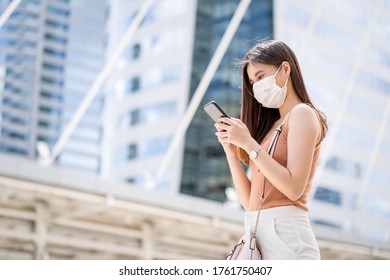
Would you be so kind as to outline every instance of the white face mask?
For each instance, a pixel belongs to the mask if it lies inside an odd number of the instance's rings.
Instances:
[[[286,97],[288,77],[283,88],[279,87],[276,83],[275,77],[280,69],[282,65],[280,66],[274,75],[270,76],[258,81],[253,84],[253,91],[255,99],[265,107],[270,108],[280,108],[284,102]]]

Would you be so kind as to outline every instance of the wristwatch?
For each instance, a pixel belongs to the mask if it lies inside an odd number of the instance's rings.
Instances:
[[[249,153],[249,159],[252,160],[256,159],[259,153],[263,148],[261,147],[258,148],[254,150],[251,150]]]

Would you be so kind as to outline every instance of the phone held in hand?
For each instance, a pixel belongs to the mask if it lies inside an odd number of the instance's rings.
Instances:
[[[220,107],[215,101],[210,101],[210,102],[204,105],[204,109],[212,119],[216,122],[217,122],[219,118],[224,117],[228,117],[228,116]]]

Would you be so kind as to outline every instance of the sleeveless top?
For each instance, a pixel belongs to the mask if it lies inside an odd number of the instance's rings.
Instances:
[[[288,198],[276,188],[267,180],[266,181],[264,202],[263,203],[262,209],[270,208],[280,206],[287,206],[294,205],[308,212],[307,203],[307,195],[311,188],[320,151],[320,147],[322,142],[321,139],[315,146],[309,177],[303,193],[301,197],[295,201],[293,201]],[[287,146],[288,132],[289,128],[288,124],[290,113],[289,113],[285,120],[275,150],[273,158],[280,164],[285,167],[287,167]],[[256,165],[251,163],[250,166],[252,186],[259,186],[252,190],[251,191],[251,195],[255,195],[256,197],[260,197],[264,182],[264,176],[258,169]],[[267,139],[264,139],[260,145],[263,147],[264,151],[267,151],[273,136],[273,132]],[[315,112],[318,118],[316,110]]]

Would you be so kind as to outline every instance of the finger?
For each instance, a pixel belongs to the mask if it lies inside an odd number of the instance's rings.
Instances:
[[[243,124],[243,123],[240,119],[234,118],[229,118],[239,124]]]
[[[230,144],[230,142],[228,138],[227,137],[223,138],[219,138],[218,136],[218,141],[222,144]]]
[[[229,127],[230,126],[219,122],[215,124],[216,129],[219,131],[224,131],[228,130]]]
[[[220,132],[216,132],[215,135],[219,138],[224,139],[222,138],[227,138],[228,137],[228,133],[223,131],[218,131]]]
[[[232,119],[225,117],[220,118],[218,119],[218,123],[224,123],[226,126],[226,124],[231,126],[232,125],[238,124],[233,120]]]

